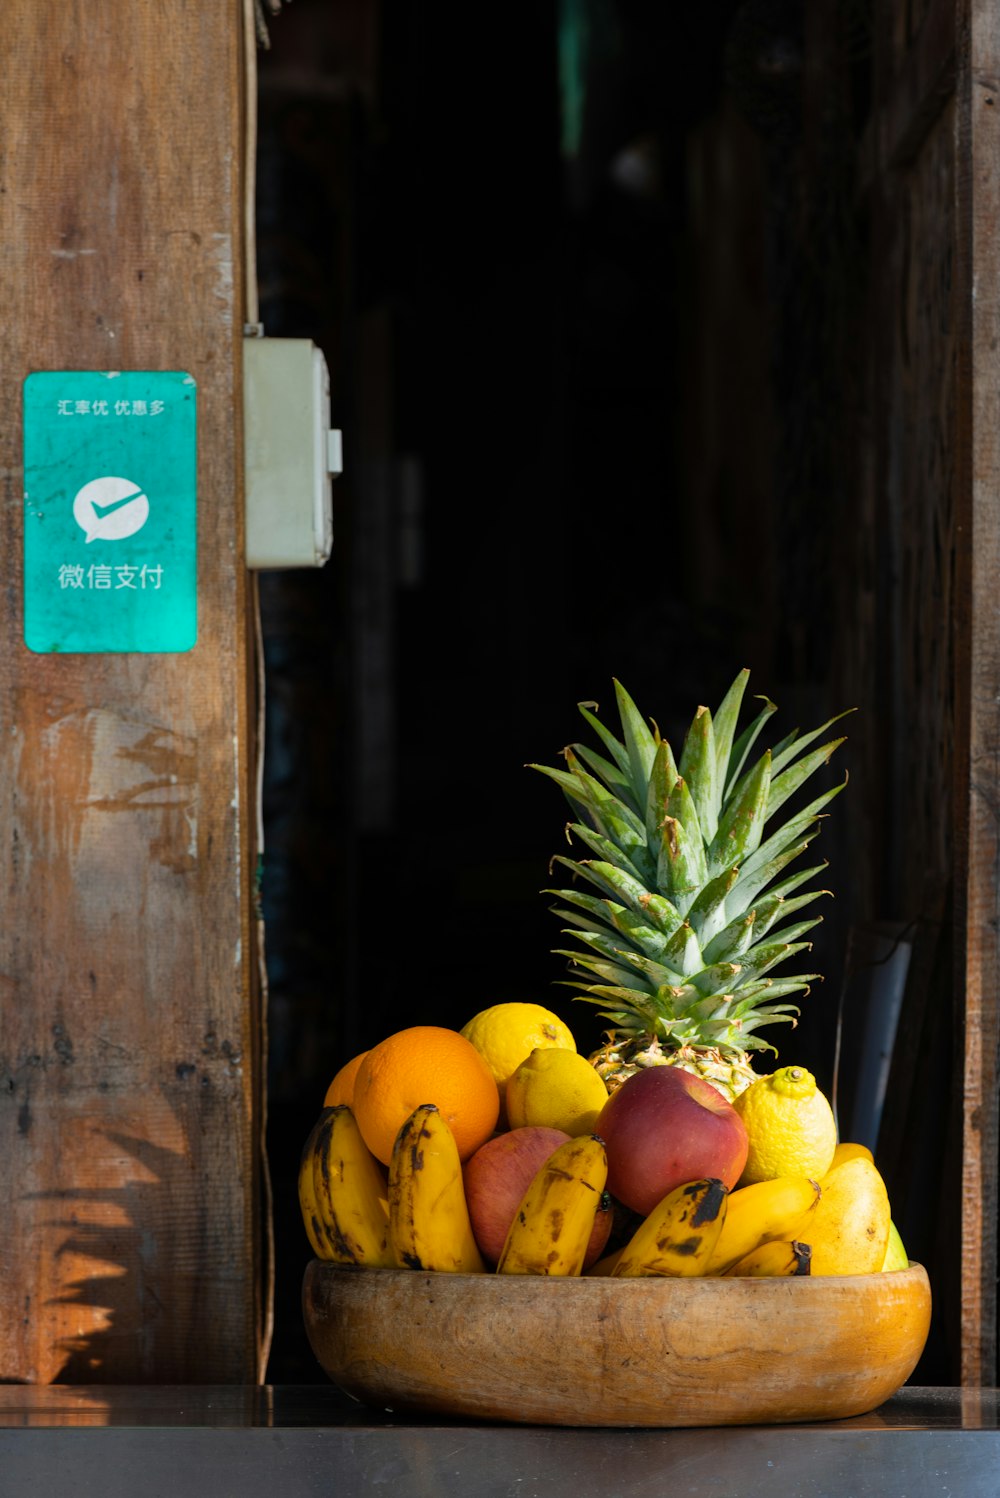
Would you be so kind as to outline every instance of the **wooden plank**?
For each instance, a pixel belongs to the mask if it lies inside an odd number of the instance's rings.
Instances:
[[[242,561],[240,341],[243,321],[242,0],[175,0],[169,5],[136,5],[133,0],[10,0],[0,42],[4,81],[0,143],[0,371],[4,654],[0,663],[0,1195],[6,1207],[0,1245],[0,1380],[247,1381],[257,1376],[260,1321],[258,1164],[260,1035],[250,887],[253,871],[246,582]],[[30,370],[188,369],[198,381],[199,639],[188,655],[31,655],[21,643],[21,381]]]
[[[870,119],[860,148],[859,179],[863,191],[870,186],[876,172],[884,169],[897,170],[913,160],[955,87],[955,0],[930,0],[913,41],[896,59],[898,67],[894,74],[883,68],[879,86],[884,93]]]
[[[1000,401],[1000,181],[994,168],[1000,152],[1000,16],[989,0],[964,0],[958,8],[958,80],[956,272],[962,316],[957,341],[959,389],[956,580],[958,724],[957,797],[959,928],[965,936],[960,992],[964,990],[964,1093],[962,1255],[962,1384],[995,1384],[997,1372],[998,1063],[1000,984],[1000,622],[995,605],[1000,574],[1000,529],[997,525],[997,495],[1000,490],[1000,444],[996,416]]]

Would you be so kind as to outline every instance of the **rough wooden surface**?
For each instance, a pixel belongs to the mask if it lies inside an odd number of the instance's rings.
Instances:
[[[248,1381],[258,1376],[257,1026],[252,943],[247,658],[242,557],[239,343],[242,327],[241,0],[178,0],[167,7],[124,0],[11,0],[0,39],[4,78],[0,162],[0,358],[4,650],[0,662],[0,1192],[5,1208],[0,1250],[0,1380]],[[187,369],[198,381],[199,639],[185,655],[35,656],[23,648],[21,616],[21,381],[30,370]]]
[[[957,557],[958,683],[960,718],[957,822],[959,827],[958,914],[965,936],[960,981],[964,989],[964,1093],[962,1281],[962,1381],[969,1385],[997,1382],[998,1175],[998,1110],[1000,1026],[1000,627],[996,603],[1000,566],[1000,529],[997,524],[997,497],[1000,492],[1000,439],[997,422],[1000,394],[997,348],[1000,343],[1000,187],[995,166],[1000,146],[1000,16],[988,0],[971,0],[958,6],[957,146],[958,279],[962,301],[958,367],[959,384]]]
[[[956,1343],[952,1374],[970,1385],[995,1382],[997,1367],[998,994],[1000,990],[1000,841],[997,834],[1000,757],[1000,642],[995,603],[1000,557],[996,513],[1000,460],[996,431],[1000,310],[997,240],[1000,200],[995,175],[1000,47],[995,9],[984,0],[923,0],[915,7],[877,6],[873,109],[862,151],[861,180],[872,223],[871,332],[868,355],[873,419],[866,503],[881,589],[876,618],[882,689],[883,772],[879,816],[884,826],[886,908],[913,925],[919,944],[947,909],[940,950],[952,949],[950,1016],[942,1027],[940,966],[926,1017],[903,1013],[903,1031],[920,1024],[925,1032],[918,1057],[903,1033],[900,1059],[909,1053],[915,1116],[896,1086],[887,1101],[887,1129],[903,1168],[913,1173],[922,1158],[926,1179],[916,1187],[925,1208],[924,1236],[940,1240],[940,1256],[927,1258],[948,1340]],[[961,1245],[946,1237],[949,1225],[961,1223]],[[958,1095],[962,1117],[955,1119],[951,1099]]]
[[[381,1408],[429,1410],[444,1414],[567,1425],[672,1426],[768,1423],[833,1418],[868,1412],[896,1392],[916,1366],[929,1326],[931,1290],[919,1264],[897,1273],[835,1278],[705,1280],[515,1277],[344,1270],[313,1260],[305,1273],[304,1306],[307,1328],[316,1355],[330,1377],[348,1392]]]

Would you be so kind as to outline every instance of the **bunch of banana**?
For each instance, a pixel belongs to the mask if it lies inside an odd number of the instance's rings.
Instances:
[[[818,1182],[798,1177],[784,1177],[743,1187],[730,1196],[727,1220],[706,1271],[709,1275],[744,1276],[812,1275],[817,1276],[864,1274],[907,1267],[908,1259],[891,1218],[887,1190],[867,1147],[849,1142],[838,1144],[830,1169]]]
[[[666,1195],[630,1237],[587,1272],[616,1277],[757,1277],[848,1274],[907,1268],[908,1258],[890,1214],[886,1188],[866,1147],[839,1143],[832,1165],[820,1182],[790,1175],[728,1191],[719,1179],[692,1180]],[[477,1273],[487,1268],[473,1235],[456,1140],[439,1109],[429,1104],[417,1108],[404,1123],[395,1143],[388,1175],[367,1148],[349,1105],[324,1107],[305,1143],[298,1172],[299,1203],[309,1244],[318,1258],[346,1266]],[[597,1215],[606,1202],[607,1158],[602,1139],[590,1134],[560,1144],[532,1180],[513,1220],[496,1270],[500,1274],[580,1275]]]
[[[779,1240],[788,1241],[808,1236],[806,1226],[820,1199],[821,1189],[818,1183],[806,1177],[779,1177],[736,1189],[729,1196],[725,1221],[704,1271],[708,1275],[724,1275],[760,1245]]]
[[[299,1201],[307,1236],[316,1256],[335,1263],[360,1267],[390,1267],[394,1262],[389,1244],[386,1184],[380,1167],[364,1143],[350,1106],[324,1107],[304,1146],[298,1174]]]
[[[580,1275],[597,1214],[601,1210],[607,1177],[607,1157],[603,1141],[595,1135],[574,1137],[558,1146],[531,1181],[513,1220],[497,1265],[497,1273],[560,1276]]]
[[[298,1173],[298,1197],[305,1230],[312,1251],[317,1257],[325,1259],[331,1257],[320,1215],[314,1180],[314,1156],[319,1133],[331,1112],[330,1108],[324,1108],[308,1136],[301,1155]]]
[[[621,1253],[611,1272],[614,1278],[646,1276],[691,1277],[703,1275],[723,1229],[727,1216],[728,1191],[720,1179],[709,1178],[684,1184],[669,1192],[643,1221]]]
[[[405,1122],[397,1136],[389,1166],[388,1191],[389,1238],[393,1264],[401,1268],[466,1273],[484,1272],[485,1265],[473,1235],[464,1189],[462,1167],[453,1133],[436,1106],[429,1104],[418,1107]]]
[[[761,1244],[726,1272],[726,1277],[772,1277],[809,1275],[811,1271],[812,1246],[795,1240],[789,1241],[770,1240]]]

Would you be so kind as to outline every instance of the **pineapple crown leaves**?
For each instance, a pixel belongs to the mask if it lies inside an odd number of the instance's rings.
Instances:
[[[752,1036],[761,1024],[795,1020],[796,1006],[773,1001],[806,990],[815,973],[775,981],[763,974],[810,945],[798,939],[821,919],[787,922],[828,890],[803,888],[826,864],[778,878],[817,836],[827,806],[846,784],[846,776],[781,822],[777,815],[845,741],[826,734],[842,713],[803,735],[796,729],[771,748],[758,749],[759,737],[776,708],[767,697],[748,728],[736,733],[750,672],[741,670],[714,715],[700,706],[690,724],[678,760],[654,723],[647,724],[620,682],[614,681],[621,736],[599,720],[596,703],[579,703],[579,710],[600,741],[600,753],[578,742],[564,750],[565,768],[531,765],[559,785],[577,816],[566,829],[593,857],[552,859],[571,871],[576,887],[548,890],[564,903],[555,907],[582,950],[563,950],[578,997],[606,1007],[603,1015],[628,1029],[647,1028],[671,1044],[766,1045]]]

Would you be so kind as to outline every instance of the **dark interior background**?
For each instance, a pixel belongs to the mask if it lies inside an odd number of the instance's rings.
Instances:
[[[276,1325],[270,1380],[301,1383],[321,1376],[302,1334],[297,1299],[307,1252],[295,1197],[295,1163],[330,1078],[343,1061],[405,1023],[460,1024],[488,1003],[534,999],[563,1013],[584,1049],[599,1040],[600,1019],[560,988],[559,929],[544,891],[566,817],[560,793],[528,763],[551,762],[584,728],[575,703],[592,699],[612,713],[615,676],[677,746],[698,704],[715,707],[740,667],[779,706],[771,741],[853,706],[846,649],[867,626],[854,601],[878,592],[878,579],[854,577],[846,548],[851,470],[843,455],[865,414],[849,369],[866,297],[866,211],[853,194],[854,163],[868,108],[870,6],[844,3],[807,89],[807,9],[799,0],[672,6],[649,0],[520,0],[481,12],[396,0],[297,0],[274,19],[260,65],[258,252],[262,317],[267,334],[312,337],[327,354],[346,470],[335,486],[335,554],[322,571],[260,576],[267,683],[264,898],[270,991],[269,1144],[276,1202]],[[826,977],[804,1001],[799,1028],[772,1032],[783,1061],[802,1060],[830,1090],[848,924],[893,912],[892,877],[870,799],[837,798],[820,840],[830,891],[811,962]],[[827,783],[866,758],[881,727],[871,713],[855,715]]]

